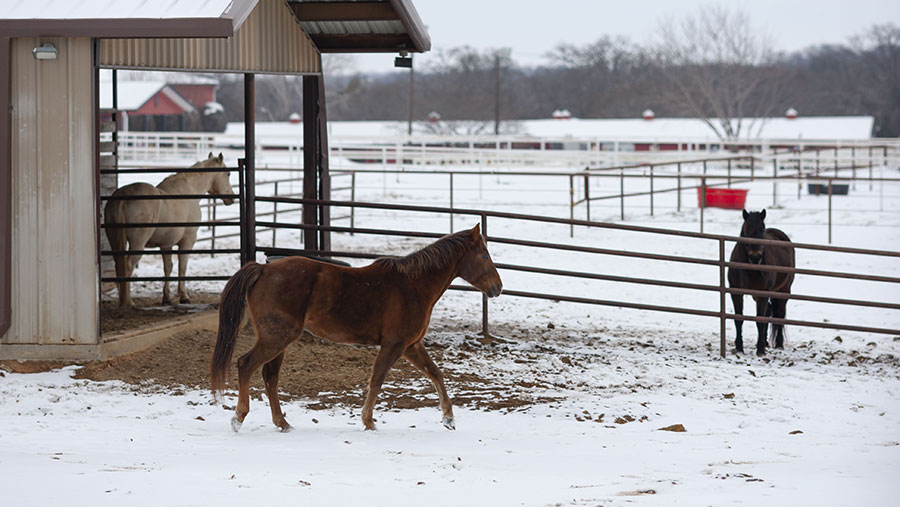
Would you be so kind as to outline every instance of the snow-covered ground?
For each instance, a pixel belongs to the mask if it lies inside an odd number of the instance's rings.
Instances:
[[[363,432],[357,406],[312,411],[305,400],[288,403],[285,411],[295,430],[281,435],[270,423],[265,401],[256,400],[240,434],[230,432],[230,413],[212,404],[208,393],[189,390],[178,396],[71,378],[74,368],[29,375],[6,373],[0,380],[0,466],[5,500],[12,505],[185,505],[266,503],[410,505],[896,505],[900,486],[893,478],[900,460],[900,337],[802,328],[789,328],[787,348],[759,359],[754,355],[718,357],[718,323],[716,319],[503,297],[490,302],[491,329],[502,340],[480,346],[470,337],[480,326],[480,295],[450,291],[439,303],[427,342],[446,347],[442,365],[490,379],[499,389],[536,401],[532,406],[487,412],[457,406],[457,431],[445,431],[436,408],[392,411],[376,406],[379,431]],[[834,197],[834,244],[896,251],[900,245],[900,185],[857,184],[848,196]],[[489,246],[496,262],[711,284],[718,284],[718,268],[621,257],[570,253],[493,244]],[[704,240],[580,228],[570,238],[569,227],[489,218],[489,235],[646,252],[717,258],[718,244]],[[568,180],[488,176],[457,179],[454,205],[568,217]],[[718,310],[718,294],[501,271],[506,289]],[[796,194],[796,184],[781,183],[774,207],[771,181],[740,185],[749,189],[748,209],[768,208],[767,225],[783,229],[796,242],[826,243],[827,199]],[[358,179],[357,199],[447,205],[446,177],[375,175]],[[675,193],[657,197],[655,216],[649,217],[648,196],[626,200],[627,222],[674,229],[699,230],[695,191],[684,192],[682,211],[675,211]],[[899,312],[791,301],[787,317],[900,329]],[[897,302],[897,285],[797,276],[794,293]],[[798,267],[900,276],[897,259],[797,250]],[[447,216],[365,210],[356,215],[356,226],[447,232]],[[423,246],[426,240],[334,235],[334,249],[402,254]],[[707,209],[704,231],[736,235],[741,224],[738,211]],[[237,269],[237,259],[195,257],[188,274],[219,274]],[[618,220],[619,202],[592,206],[593,219]],[[160,263],[145,257],[137,275],[158,276]],[[297,247],[296,234],[281,230],[277,245]],[[474,217],[456,217],[454,229],[475,225]],[[158,295],[158,286],[135,284],[135,291]],[[618,186],[616,181],[594,187],[595,196]],[[259,233],[260,245],[271,241],[271,233]],[[660,431],[680,423],[686,432]],[[744,334],[755,337],[755,326],[748,322]],[[451,396],[462,387],[448,384]],[[220,285],[195,284],[213,291]],[[381,397],[390,397],[390,381]]]

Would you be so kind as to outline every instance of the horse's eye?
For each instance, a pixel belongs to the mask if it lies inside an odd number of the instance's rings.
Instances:
[[[482,259],[486,261],[489,260],[489,255],[486,253],[482,255]]]

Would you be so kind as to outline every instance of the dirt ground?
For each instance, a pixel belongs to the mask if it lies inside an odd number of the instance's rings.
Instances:
[[[323,409],[340,405],[357,408],[362,405],[370,371],[378,348],[337,344],[306,334],[287,348],[278,386],[285,399],[307,400],[311,409]],[[216,336],[214,332],[206,330],[191,330],[178,333],[150,349],[126,356],[84,364],[75,377],[99,381],[120,380],[141,391],[168,391],[176,394],[186,388],[209,389],[209,362]],[[454,405],[488,409],[509,409],[534,403],[534,399],[511,396],[487,379],[455,370],[451,361],[445,360],[445,349],[439,345],[426,343],[427,349],[444,374]],[[175,307],[162,307],[158,298],[135,298],[136,308],[119,309],[116,301],[102,303],[102,329],[104,334],[127,330],[217,306],[218,294],[191,293],[192,304]],[[405,360],[400,358],[391,370],[378,401],[389,408],[437,407],[438,402],[431,383]],[[239,336],[230,373],[229,390],[235,390],[237,384],[236,359],[252,347],[255,340],[252,329],[248,326]],[[8,363],[0,365],[8,371],[26,372],[45,370],[63,365],[58,363]],[[465,345],[455,353],[464,355],[477,348],[480,353],[489,352],[490,339],[471,337],[471,348]],[[258,372],[251,381],[251,395],[259,400],[265,398],[261,376]],[[226,405],[234,405],[233,393],[226,393]]]

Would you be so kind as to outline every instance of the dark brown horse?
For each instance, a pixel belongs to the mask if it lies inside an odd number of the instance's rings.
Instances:
[[[402,355],[431,380],[439,395],[444,427],[455,429],[451,402],[444,385],[441,372],[426,352],[422,340],[427,330],[434,305],[456,277],[460,277],[491,297],[501,294],[502,282],[487,250],[485,240],[477,224],[473,229],[446,236],[426,247],[405,257],[380,258],[362,268],[345,267],[301,257],[290,257],[265,265],[250,262],[237,271],[227,283],[221,296],[218,335],[211,361],[211,385],[213,393],[219,398],[224,388],[237,334],[244,322],[245,306],[249,307],[249,316],[258,338],[254,347],[238,359],[239,399],[232,422],[233,431],[238,431],[249,411],[249,380],[260,365],[274,424],[284,431],[291,429],[281,410],[278,397],[278,379],[285,348],[305,331],[340,343],[381,345],[373,366],[361,418],[367,430],[375,429],[373,410],[376,398],[391,366]]]
[[[729,286],[733,288],[785,293],[790,294],[794,273],[789,273],[729,267],[728,273]],[[735,245],[730,258],[731,262],[755,264],[771,266],[795,267],[795,259],[794,248],[788,244],[784,245],[765,245],[741,242]],[[781,230],[765,227],[766,210],[758,212],[743,211],[744,221],[740,236],[750,238],[784,241],[790,243],[789,237]],[[754,296],[758,316],[785,318],[787,298],[773,298]],[[757,322],[758,334],[757,347],[757,355],[764,355],[766,347],[767,322]],[[772,334],[774,335],[776,348],[783,348],[784,332],[782,324],[773,324]],[[743,320],[735,319],[736,333],[736,352],[743,352],[742,328]],[[735,314],[743,315],[743,294],[732,294]]]

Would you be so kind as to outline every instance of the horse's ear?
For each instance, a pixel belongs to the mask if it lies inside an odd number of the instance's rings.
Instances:
[[[223,161],[224,157],[222,152],[220,152],[220,154],[218,156],[218,160],[221,164]]]
[[[214,156],[213,152],[209,152],[208,159],[210,159],[214,158]]]
[[[743,208],[742,212],[744,221],[745,219],[746,221],[749,215],[745,208],[744,210]]]
[[[471,231],[472,237],[477,239],[481,235],[480,224],[476,224],[474,228]]]
[[[766,216],[766,210],[764,209],[762,209],[760,213],[760,218],[764,220]]]

